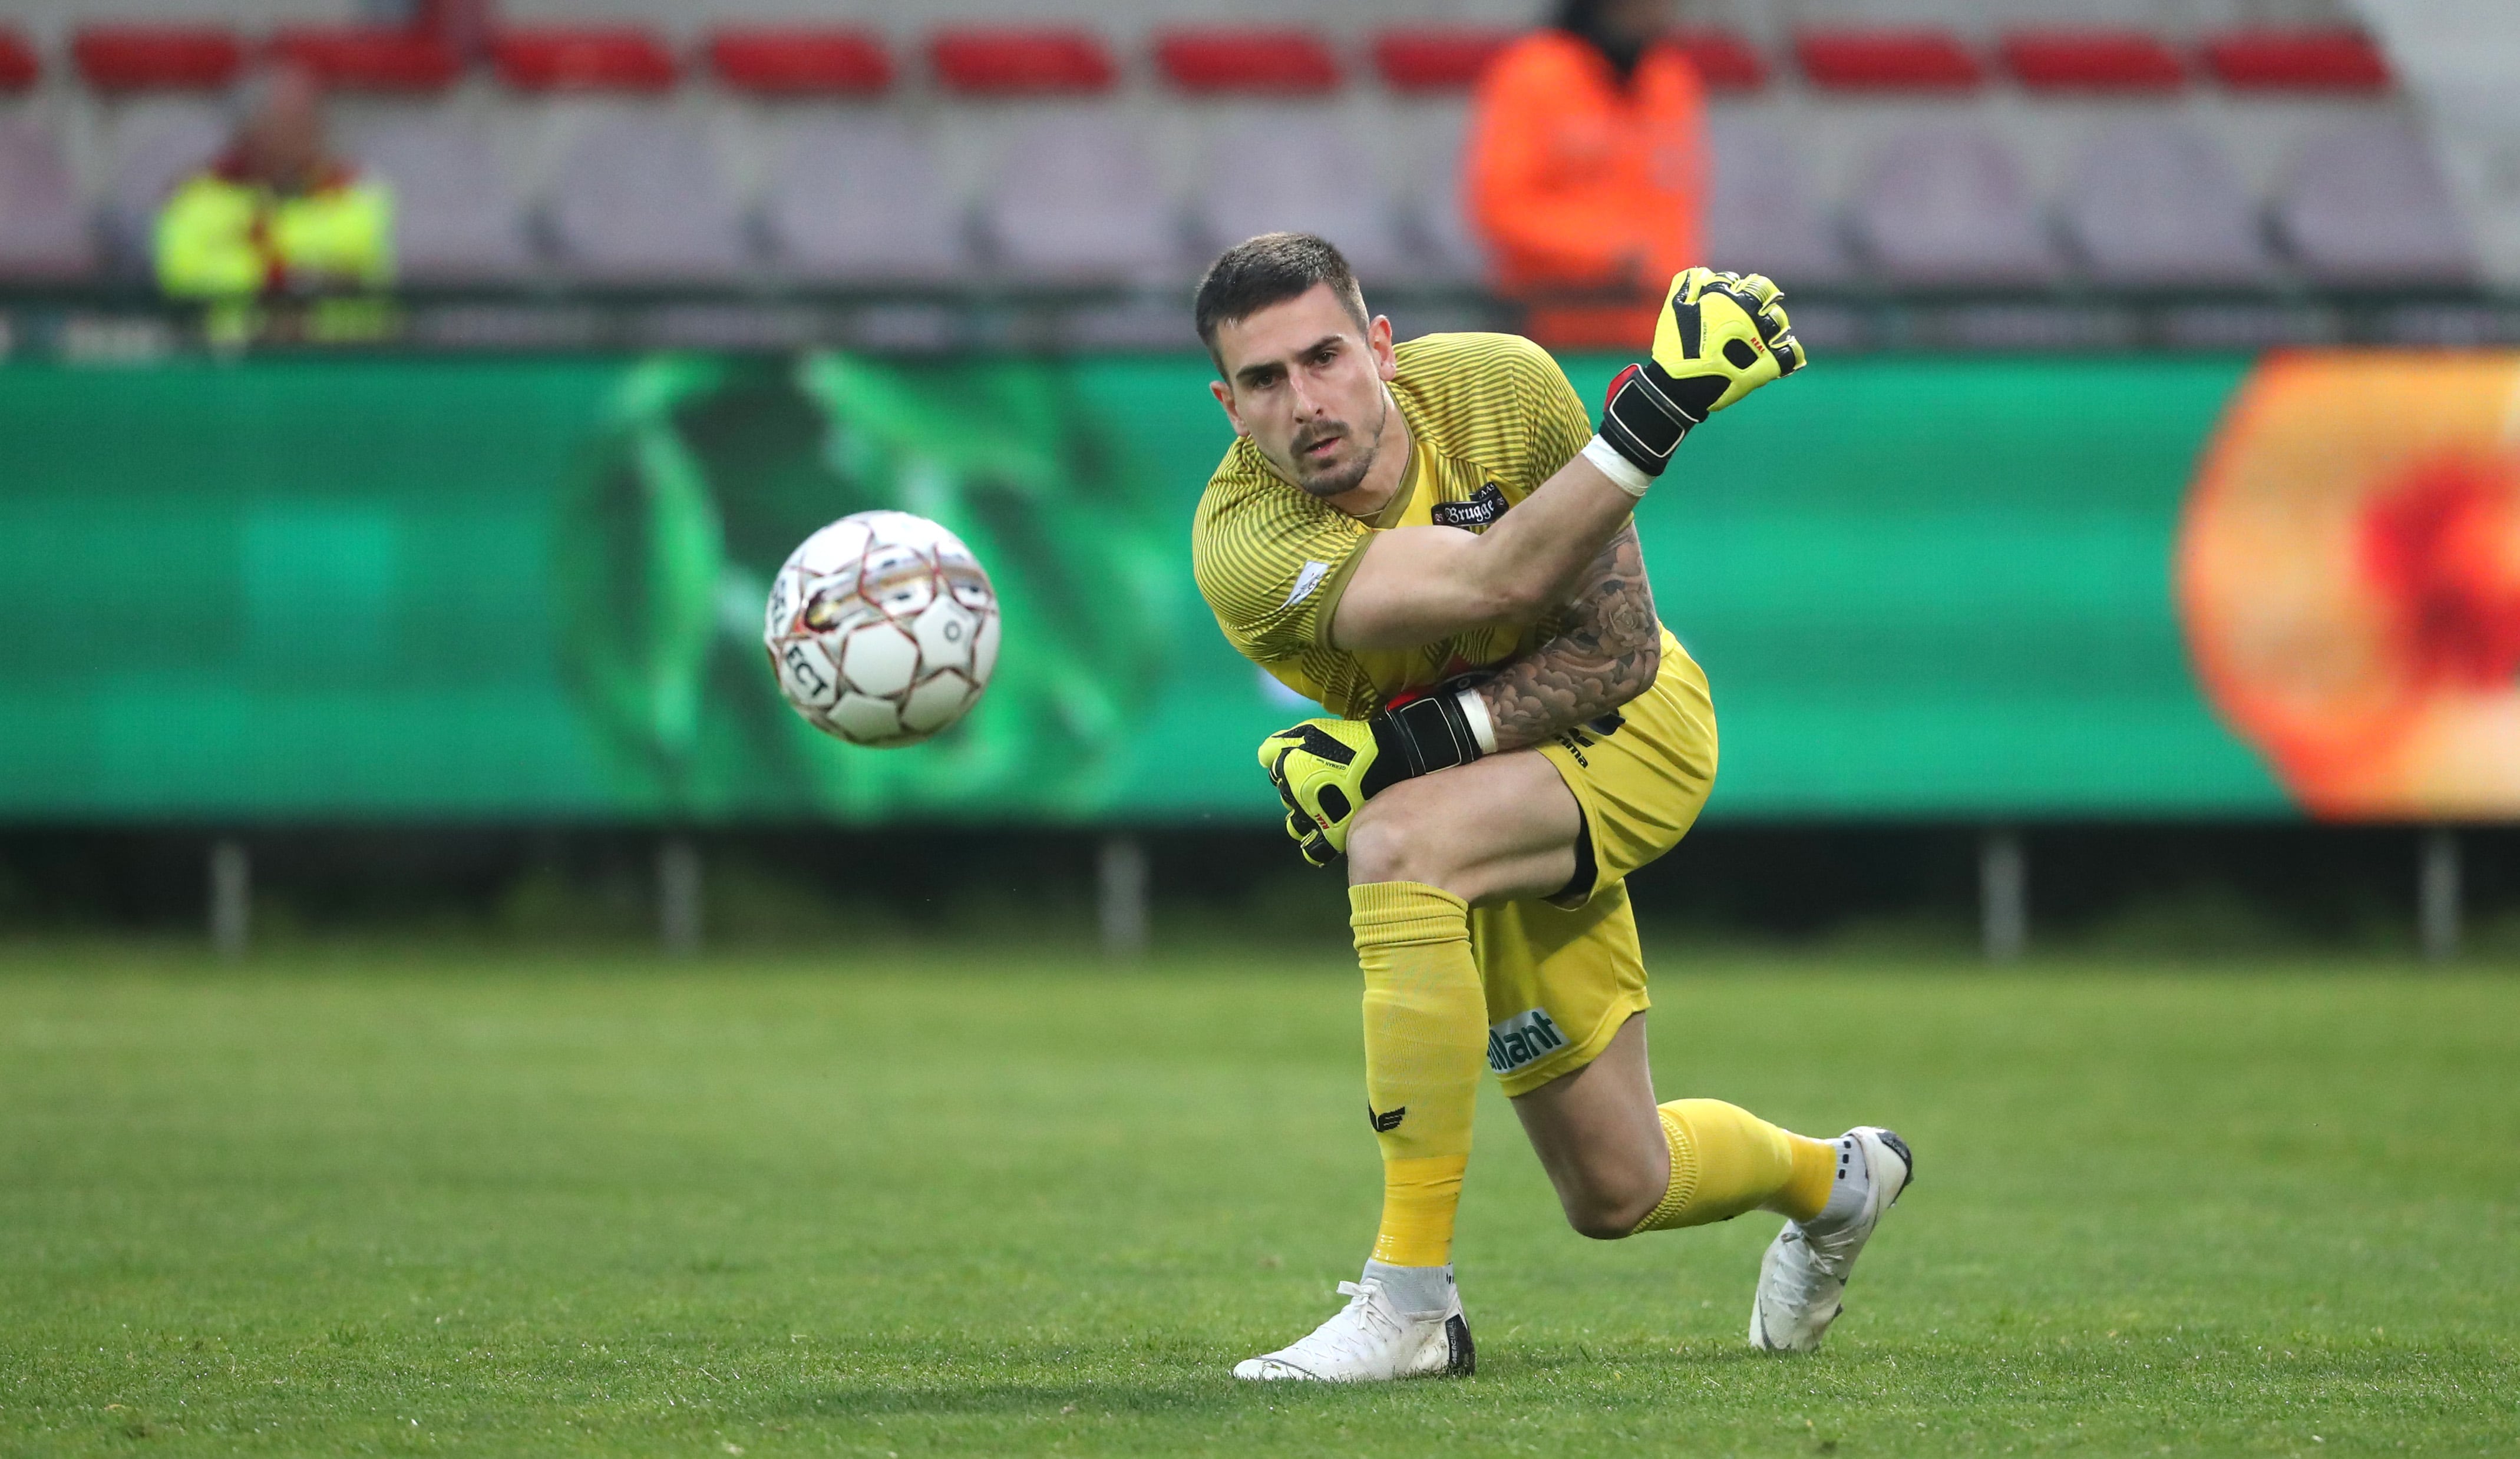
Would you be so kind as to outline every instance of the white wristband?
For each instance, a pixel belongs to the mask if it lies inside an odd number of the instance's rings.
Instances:
[[[1592,464],[1614,483],[1634,498],[1642,499],[1654,480],[1598,433],[1579,454]]]
[[[1476,687],[1459,690],[1458,701],[1482,755],[1497,754],[1498,746],[1492,716]]]

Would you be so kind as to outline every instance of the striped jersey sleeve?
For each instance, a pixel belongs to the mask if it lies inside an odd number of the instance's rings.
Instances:
[[[1247,658],[1263,664],[1293,658],[1327,644],[1334,605],[1372,532],[1365,523],[1283,483],[1267,470],[1247,442],[1238,442],[1217,473],[1201,503],[1193,532],[1193,572],[1200,590],[1230,641]]]
[[[1556,361],[1538,346],[1513,336],[1505,336],[1523,348],[1517,352],[1519,370],[1524,373],[1528,469],[1534,486],[1548,479],[1582,452],[1594,434],[1594,424],[1586,406]]]

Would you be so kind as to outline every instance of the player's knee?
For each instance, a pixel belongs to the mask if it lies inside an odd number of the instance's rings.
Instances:
[[[1570,1210],[1567,1215],[1570,1226],[1579,1235],[1598,1241],[1620,1240],[1633,1233],[1636,1222],[1619,1220],[1615,1215],[1599,1208],[1587,1208],[1581,1211]]]
[[[1584,1197],[1566,1199],[1562,1204],[1568,1224],[1579,1235],[1598,1241],[1619,1240],[1633,1234],[1639,1225],[1651,1212],[1659,1197],[1648,1199],[1603,1194],[1592,1194]]]
[[[1558,1196],[1569,1226],[1579,1234],[1595,1240],[1617,1240],[1632,1234],[1663,1199],[1665,1183],[1654,1180],[1642,1165],[1631,1168],[1597,1161],[1558,1175]]]
[[[1385,791],[1359,811],[1348,836],[1346,852],[1351,863],[1352,879],[1357,882],[1412,881],[1448,889],[1454,870],[1434,817],[1405,783]]]

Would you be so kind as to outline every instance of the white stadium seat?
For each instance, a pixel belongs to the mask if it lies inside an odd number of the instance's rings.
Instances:
[[[1717,268],[1759,271],[1789,287],[1840,283],[1850,271],[1843,243],[1811,195],[1802,159],[1791,138],[1768,120],[1717,115],[1708,128],[1713,179],[1705,214],[1705,257]]]
[[[796,279],[832,283],[939,283],[964,278],[972,268],[963,215],[939,180],[939,160],[925,139],[895,113],[851,108],[847,112],[804,117],[778,134],[762,208],[767,232],[785,273]]]
[[[2088,141],[2075,160],[2060,203],[2066,224],[2094,279],[2119,286],[2251,286],[2266,283],[2271,264],[2258,214],[2233,168],[2207,138],[2190,125],[2166,119],[2136,119],[2112,124]]]
[[[1365,278],[1395,278],[1411,272],[1408,253],[1399,237],[1398,214],[1387,197],[1371,183],[1376,172],[1372,155],[1331,112],[1293,107],[1242,113],[1214,134],[1198,204],[1208,245],[1216,250],[1260,233],[1284,230],[1310,232],[1331,240]]]
[[[1892,283],[1913,286],[1991,285],[2036,286],[2050,282],[2060,269],[2016,158],[1988,129],[1973,123],[1925,124],[1891,139],[1869,159],[1853,203],[1856,226],[1880,273]]]
[[[395,201],[395,253],[399,276],[419,286],[520,281],[535,270],[535,260],[518,204],[484,135],[455,116],[424,112],[368,128],[349,145],[350,155],[391,186]]]
[[[550,183],[548,213],[555,243],[573,274],[592,283],[617,285],[730,282],[749,272],[752,259],[742,218],[714,150],[697,122],[678,114],[633,111],[597,118],[567,149]]]
[[[85,278],[94,269],[95,257],[88,215],[53,134],[26,117],[0,119],[0,279],[15,282],[68,282]]]
[[[2411,126],[2394,119],[2342,127],[2311,137],[2295,152],[2276,217],[2296,261],[2315,279],[2341,284],[2378,280],[2408,283],[2462,284],[2474,280],[2477,262],[2466,232],[2428,145]]]
[[[1031,282],[1058,284],[1152,282],[1176,278],[1187,272],[1179,219],[1151,161],[1117,112],[1099,103],[1047,109],[1017,130],[1002,156],[982,213],[1001,267],[1012,276]]]

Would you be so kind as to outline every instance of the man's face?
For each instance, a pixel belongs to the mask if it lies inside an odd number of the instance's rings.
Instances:
[[[1391,403],[1384,383],[1397,376],[1388,319],[1377,317],[1362,328],[1328,285],[1317,285],[1306,293],[1218,328],[1215,347],[1226,377],[1210,386],[1239,435],[1245,435],[1281,473],[1316,497],[1337,497],[1360,486],[1374,465]]]
[[[324,153],[324,115],[321,84],[312,73],[296,66],[283,66],[272,72],[258,106],[243,126],[243,142],[248,164],[260,176],[277,183],[294,184],[321,163]]]

